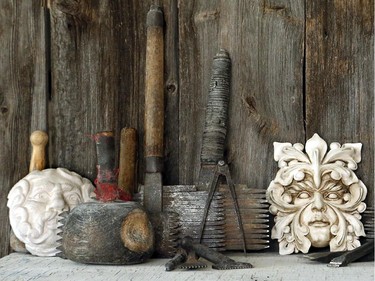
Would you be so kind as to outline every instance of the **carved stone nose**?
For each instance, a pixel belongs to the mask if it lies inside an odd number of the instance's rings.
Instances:
[[[64,199],[62,190],[61,186],[57,184],[53,189],[51,192],[51,197],[49,202],[47,205],[47,209],[63,210],[65,208],[65,204],[66,204]]]
[[[315,191],[312,206],[312,210],[315,211],[325,211],[326,207],[326,205],[323,199],[322,193],[316,192]]]

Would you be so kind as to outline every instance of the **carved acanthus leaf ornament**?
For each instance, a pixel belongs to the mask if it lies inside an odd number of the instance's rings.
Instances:
[[[328,150],[327,144],[317,133],[307,141],[305,147],[299,143],[294,144],[274,142],[274,158],[278,163],[279,169],[274,180],[270,184],[267,190],[267,198],[270,204],[270,212],[275,215],[275,225],[272,230],[272,238],[279,240],[279,251],[282,255],[300,252],[307,253],[311,246],[318,247],[324,247],[329,246],[331,251],[337,251],[350,250],[360,246],[359,236],[365,236],[364,227],[360,220],[362,212],[367,208],[364,202],[368,189],[353,171],[357,169],[357,165],[361,160],[361,143],[349,143],[341,145],[337,142],[331,143]]]

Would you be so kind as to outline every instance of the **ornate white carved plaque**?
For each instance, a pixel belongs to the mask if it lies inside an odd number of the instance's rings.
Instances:
[[[360,220],[362,212],[367,208],[364,202],[367,192],[367,187],[357,177],[353,171],[357,169],[357,164],[361,159],[361,143],[349,143],[341,145],[335,142],[330,144],[329,149],[326,143],[317,133],[307,141],[305,147],[299,143],[294,144],[274,142],[274,158],[278,163],[279,169],[274,180],[270,184],[267,190],[267,198],[270,204],[270,212],[275,215],[275,225],[272,230],[272,238],[279,240],[279,252],[283,255],[300,252],[307,253],[311,247],[330,247],[330,251],[337,251],[350,250],[360,246],[359,236],[365,236],[364,227]]]
[[[56,247],[60,245],[57,241],[59,239],[58,220],[58,216],[61,212],[70,210],[82,202],[91,201],[90,195],[93,191],[94,187],[88,179],[82,177],[75,173],[62,168],[48,169],[40,171],[33,171],[18,182],[15,185],[8,194],[8,202],[10,223],[14,233],[19,240],[25,244],[26,248],[31,254],[41,256],[53,256],[59,252]]]

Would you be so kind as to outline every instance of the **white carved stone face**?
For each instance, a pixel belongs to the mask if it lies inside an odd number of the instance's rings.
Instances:
[[[337,251],[350,250],[360,246],[359,236],[365,236],[360,214],[366,209],[366,205],[362,201],[366,198],[367,188],[356,176],[353,171],[357,168],[357,164],[360,160],[361,144],[344,144],[332,143],[328,152],[327,143],[316,134],[306,142],[306,154],[302,144],[274,143],[274,158],[279,164],[279,170],[275,178],[270,184],[267,191],[267,199],[271,205],[270,212],[275,215],[275,225],[272,231],[272,238],[279,241],[279,254],[288,254],[300,251],[307,254],[311,246],[318,247],[324,247],[329,246],[331,251]]]
[[[14,185],[8,195],[8,202],[10,222],[14,233],[19,240],[25,243],[26,248],[31,254],[41,256],[55,256],[59,251],[55,248],[60,245],[57,243],[59,230],[57,229],[58,223],[58,216],[61,212],[71,210],[80,203],[91,201],[90,195],[95,188],[88,179],[83,178],[77,174],[62,168],[48,169],[41,171],[33,171]]]

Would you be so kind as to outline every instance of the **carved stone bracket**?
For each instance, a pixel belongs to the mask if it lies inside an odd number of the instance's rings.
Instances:
[[[361,160],[361,143],[349,143],[341,145],[336,142],[330,144],[329,149],[326,142],[317,133],[307,141],[305,146],[299,143],[294,144],[274,142],[274,158],[278,163],[279,169],[274,180],[270,184],[267,190],[267,199],[271,205],[270,212],[275,215],[275,225],[272,230],[272,239],[279,239],[279,253],[283,255],[300,252],[307,253],[311,247],[324,247],[329,246],[331,251],[337,251],[350,250],[360,246],[359,236],[365,236],[364,227],[360,220],[362,212],[366,209],[366,204],[363,202],[367,194],[367,188],[353,171],[357,169],[357,165]]]

